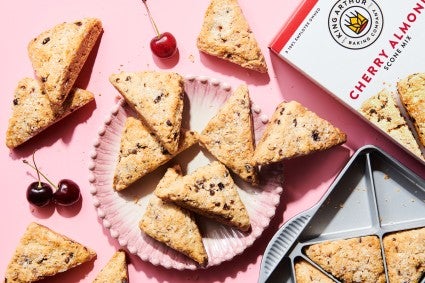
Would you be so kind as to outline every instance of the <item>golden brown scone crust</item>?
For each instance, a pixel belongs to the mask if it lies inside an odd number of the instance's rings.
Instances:
[[[19,82],[14,94],[12,115],[9,120],[9,123],[6,135],[6,145],[10,148],[14,148],[22,144],[42,131],[63,118],[74,111],[94,100],[94,96],[91,92],[77,88],[73,89],[62,105],[58,108],[52,106],[48,98],[42,91],[39,82],[31,78],[24,78]]]
[[[41,33],[28,44],[28,54],[38,79],[42,86],[42,90],[46,93],[53,106],[60,106],[64,101],[71,90],[80,72],[102,31],[102,24],[99,19],[91,18],[85,18],[74,22],[67,22],[59,24]]]
[[[94,251],[42,225],[35,223],[31,223],[22,237],[18,246],[7,268],[5,278],[5,283],[20,282],[34,282],[46,277],[60,273],[82,264],[95,258],[96,254]]]
[[[325,270],[343,282],[359,282],[382,283],[386,281],[384,267],[379,238],[376,236],[365,236],[356,238],[328,241],[308,246],[305,250],[306,255]]]
[[[208,54],[230,61],[243,67],[263,73],[267,73],[267,66],[264,57],[260,48],[239,5],[237,0],[212,0],[206,11],[203,24],[197,40],[197,45],[198,49]]]
[[[93,283],[129,283],[128,276],[128,269],[125,252],[122,250],[118,250],[120,251],[115,252],[111,259],[108,262],[101,270],[97,275]]]
[[[294,269],[295,267],[295,272],[296,282],[299,283],[333,283],[334,281],[328,277],[319,270],[305,260],[300,260],[295,263]]]
[[[248,89],[246,85],[240,85],[228,99],[219,111],[208,123],[200,135],[200,141],[216,158],[244,180],[255,185],[258,185],[258,171],[256,166],[252,162],[255,141],[253,129],[251,106]]]
[[[306,108],[296,101],[290,101],[279,104],[267,125],[264,133],[257,145],[254,155],[254,160],[256,164],[268,164],[299,156],[307,155],[317,151],[324,150],[343,143],[346,141],[346,134],[332,124]]]

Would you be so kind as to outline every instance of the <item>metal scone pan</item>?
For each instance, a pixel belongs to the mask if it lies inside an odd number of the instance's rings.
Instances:
[[[303,259],[319,269],[335,282],[340,282],[323,270],[305,255],[304,248],[308,246],[319,242],[373,235],[379,236],[381,244],[381,250],[383,255],[382,240],[386,233],[416,228],[425,227],[425,180],[415,174],[377,147],[368,145],[359,149],[352,157],[336,178],[327,192],[315,206],[299,214],[284,224],[274,236],[265,251],[261,265],[259,282],[296,282],[295,276],[294,265],[297,260]],[[384,268],[387,273],[387,269],[384,255]],[[388,274],[386,278],[388,283]]]

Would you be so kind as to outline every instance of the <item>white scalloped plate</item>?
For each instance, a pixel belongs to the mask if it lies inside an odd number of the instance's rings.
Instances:
[[[119,192],[113,191],[112,182],[116,161],[118,156],[121,132],[126,118],[135,115],[121,98],[100,130],[91,155],[90,174],[89,180],[92,185],[91,190],[94,204],[105,228],[109,230],[111,236],[117,239],[121,246],[127,248],[129,252],[136,254],[143,260],[168,268],[183,269],[196,269],[200,267],[194,261],[145,235],[138,227],[139,222],[146,208],[148,200],[167,167],[173,162],[179,163],[184,171],[189,173],[199,167],[208,164],[213,158],[197,144],[179,155],[173,160],[144,177],[128,188]],[[249,213],[252,229],[249,233],[243,233],[235,229],[214,222],[202,217],[198,217],[198,222],[209,259],[207,267],[214,266],[231,259],[241,253],[257,239],[268,225],[275,213],[276,207],[279,203],[282,190],[283,171],[282,164],[260,169],[260,187],[253,187],[234,176],[235,181],[239,187],[239,193]],[[183,126],[199,132],[215,114],[231,93],[231,87],[216,80],[203,77],[187,76],[185,80],[185,101]],[[260,114],[261,110],[253,105],[254,127],[256,139],[260,137],[268,118]]]

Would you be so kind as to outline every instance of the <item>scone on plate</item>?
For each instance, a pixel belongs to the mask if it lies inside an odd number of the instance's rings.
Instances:
[[[228,99],[216,115],[211,119],[203,130],[200,136],[201,145],[205,147],[221,162],[244,180],[253,184],[258,184],[258,172],[257,168],[252,162],[254,151],[255,142],[253,128],[251,105],[248,89],[246,85],[240,85]]]
[[[185,150],[198,142],[198,134],[192,131],[186,130],[182,132],[178,151],[174,154],[170,154],[162,145],[153,133],[145,126],[141,120],[133,117],[128,117],[125,123],[121,138],[117,165],[114,173],[113,184],[113,188],[118,191],[123,190],[142,177],[151,172],[171,159],[177,154]]]
[[[184,87],[184,82],[183,77],[176,73],[168,72],[146,71],[135,73],[123,72],[111,75],[109,79],[112,84],[120,93],[128,103],[140,116],[140,117],[149,129],[154,132],[165,148],[172,154],[177,152],[178,150],[183,109]]]
[[[42,131],[76,110],[94,100],[94,95],[88,91],[76,88],[73,89],[60,107],[53,107],[50,102],[47,96],[42,92],[40,84],[37,80],[30,78],[24,78],[19,82],[14,94],[12,115],[9,120],[9,124],[6,134],[6,144],[10,149],[15,148],[22,144]]]
[[[102,31],[102,24],[100,20],[95,18],[85,18],[77,21],[61,23],[41,33],[28,44],[28,53],[37,77],[42,86],[42,91],[46,93],[53,106],[58,106],[63,103],[73,87],[78,76],[89,55]]]
[[[247,21],[237,0],[212,0],[209,5],[206,11],[202,27],[197,39],[197,46],[199,50],[206,53],[229,61],[239,65],[245,68],[257,71],[263,73],[267,73],[267,66],[261,50]]]
[[[173,249],[184,254],[198,263],[203,266],[207,265],[208,257],[202,241],[202,237],[194,218],[191,212],[170,202],[163,201],[154,194],[150,199],[146,210],[138,226],[149,236],[163,243]],[[178,179],[182,178],[179,165],[174,167],[169,168],[157,186],[157,190],[166,190],[174,182]]]
[[[420,228],[418,229],[414,229],[391,233],[384,236],[383,242],[388,273],[388,275],[390,282],[420,282],[420,281],[425,273],[425,228]]]
[[[214,161],[209,164],[199,168],[190,174],[186,175],[172,183],[168,187],[156,189],[154,193],[160,198],[164,200],[173,202],[178,205],[215,220],[223,224],[238,228],[242,231],[248,231],[251,226],[248,213],[240,197],[235,184],[228,171],[224,165],[217,161]]]
[[[333,283],[334,281],[324,274],[318,269],[305,260],[299,260],[294,264],[296,281],[298,283]]]
[[[254,155],[254,162],[259,165],[268,164],[299,156],[307,155],[317,151],[324,150],[343,143],[346,141],[346,134],[332,124],[306,108],[298,102],[294,101],[283,102],[278,105],[267,125],[263,135],[258,142]]]
[[[5,282],[9,283],[16,282],[34,282],[44,278],[58,274],[89,261],[96,257],[95,251],[81,244],[42,225],[35,223],[30,223],[21,239],[19,244],[12,258],[7,267],[5,277]]]
[[[416,73],[418,74],[413,74],[401,80],[397,84],[397,89],[401,100],[414,125],[418,135],[420,141],[423,146],[425,146],[425,73]]]
[[[126,254],[123,250],[119,250],[114,253],[112,257],[97,275],[93,282],[94,283],[129,283],[128,276],[128,268],[126,258]]]
[[[383,258],[382,258],[380,242],[378,236],[365,236],[354,238],[328,241],[311,245],[305,248],[305,252],[308,257],[326,271],[342,282],[363,282],[378,283],[386,281]]]
[[[391,94],[387,89],[383,89],[377,94],[371,97],[364,102],[359,110],[362,115],[371,122],[383,131],[387,133],[403,146],[419,157],[423,158],[417,142],[414,137],[400,111],[394,99]]]

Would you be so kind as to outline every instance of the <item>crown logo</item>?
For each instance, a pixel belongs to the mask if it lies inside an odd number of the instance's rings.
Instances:
[[[346,26],[354,32],[354,33],[359,34],[365,29],[369,21],[369,20],[360,13],[356,11],[355,13],[350,13],[352,14],[348,16],[348,20],[346,20]]]

